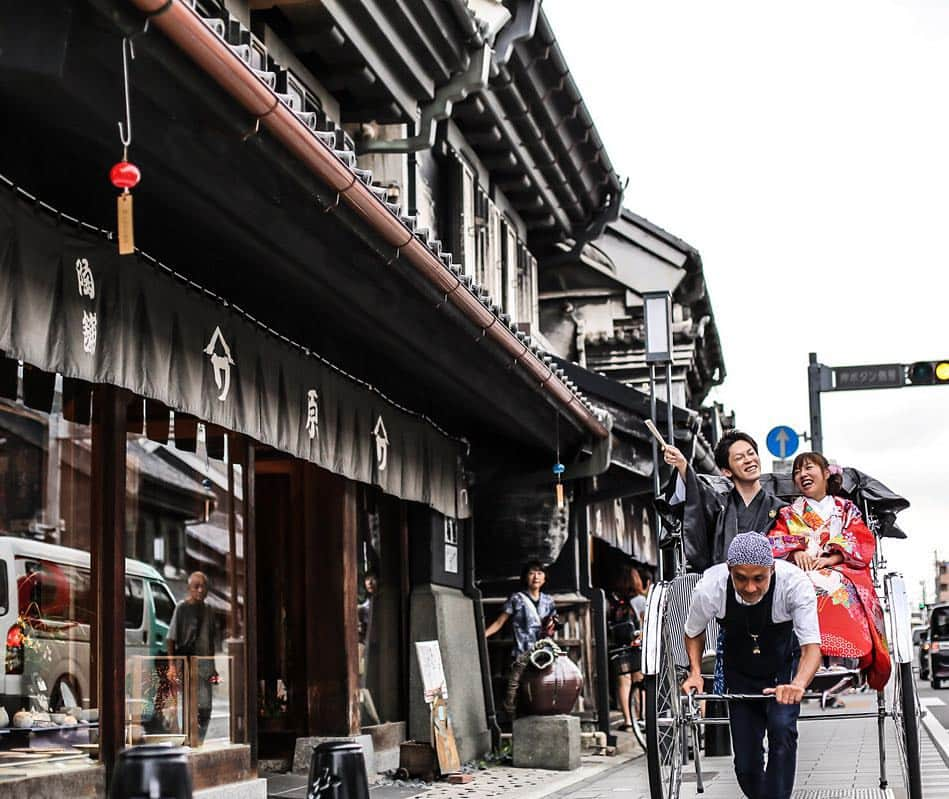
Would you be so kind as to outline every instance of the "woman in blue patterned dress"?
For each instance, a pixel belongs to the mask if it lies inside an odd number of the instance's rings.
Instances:
[[[546,581],[545,567],[539,561],[532,561],[526,564],[522,572],[522,581],[523,589],[512,594],[508,599],[499,615],[485,630],[485,637],[490,637],[499,631],[510,618],[512,622],[514,644],[512,655],[516,657],[526,651],[530,650],[537,641],[554,634],[555,622],[555,606],[553,598],[541,590]]]

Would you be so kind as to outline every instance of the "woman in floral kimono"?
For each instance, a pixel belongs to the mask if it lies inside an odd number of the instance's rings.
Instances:
[[[802,494],[791,505],[779,510],[777,522],[769,535],[775,557],[787,559],[806,571],[816,590],[822,643],[821,651],[826,656],[858,659],[870,687],[879,690],[888,682],[891,668],[882,611],[869,571],[876,544],[874,536],[864,522],[860,511],[850,500],[833,495],[840,490],[841,476],[820,453],[809,452],[798,455],[792,468],[795,485]]]

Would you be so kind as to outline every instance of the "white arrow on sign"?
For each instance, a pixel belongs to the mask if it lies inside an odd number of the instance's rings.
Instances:
[[[789,441],[789,437],[783,428],[778,431],[775,438],[779,444],[780,450],[780,458],[784,459],[786,458],[787,442]]]

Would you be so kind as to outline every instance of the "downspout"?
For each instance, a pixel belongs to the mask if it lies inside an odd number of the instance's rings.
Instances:
[[[487,727],[490,733],[492,751],[496,752],[500,749],[501,731],[497,718],[491,676],[491,669],[485,630],[484,610],[482,594],[476,583],[474,532],[474,524],[472,519],[469,523],[469,530],[466,536],[465,553],[466,562],[464,594],[472,600],[478,648],[480,672]]]
[[[542,361],[540,352],[526,341],[524,334],[516,335],[472,290],[469,284],[456,274],[402,221],[383,204],[333,150],[319,139],[241,59],[209,28],[198,14],[181,0],[130,0],[131,4],[151,19],[152,27],[158,28],[196,62],[216,83],[236,100],[293,155],[376,233],[394,252],[394,256],[417,271],[422,279],[459,310],[466,319],[482,331],[484,337],[496,343],[535,386],[545,393],[570,416],[597,438],[608,436],[608,432],[587,402],[577,395],[564,374],[555,370]]]
[[[513,18],[498,33],[494,41],[495,51],[495,63],[498,68],[507,64],[513,54],[515,46],[519,41],[532,38],[536,28],[540,7],[540,0],[517,0]]]
[[[400,154],[416,152],[432,148],[435,143],[438,121],[449,118],[452,113],[453,105],[466,99],[469,95],[484,90],[488,85],[492,51],[488,44],[483,44],[479,50],[470,51],[468,68],[463,71],[456,73],[451,80],[438,88],[432,101],[423,108],[416,128],[419,133],[403,139],[389,140],[366,140],[356,143],[360,154]]]
[[[472,17],[465,0],[451,0],[450,6],[469,40],[477,48],[469,52],[469,64],[466,69],[455,74],[450,81],[437,89],[433,100],[422,109],[415,135],[397,140],[364,141],[357,144],[360,154],[403,154],[429,149],[434,146],[438,121],[450,118],[454,103],[464,101],[469,95],[488,89],[489,76],[496,73],[510,58],[518,41],[534,36],[541,0],[518,0],[514,16],[495,36],[497,55],[489,45],[476,20]]]

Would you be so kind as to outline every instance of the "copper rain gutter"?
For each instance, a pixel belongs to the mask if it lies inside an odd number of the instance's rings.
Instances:
[[[150,24],[156,26],[237,101],[344,202],[366,221],[371,228],[396,250],[400,259],[412,264],[424,279],[461,311],[463,315],[501,347],[514,363],[521,365],[537,385],[574,416],[581,425],[598,438],[608,437],[609,431],[559,377],[521,341],[397,218],[370,191],[330,149],[316,138],[294,114],[204,22],[192,9],[179,0],[129,0],[133,5],[150,18]]]

